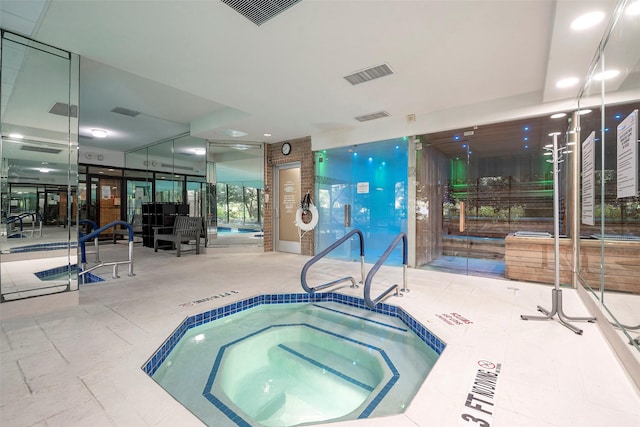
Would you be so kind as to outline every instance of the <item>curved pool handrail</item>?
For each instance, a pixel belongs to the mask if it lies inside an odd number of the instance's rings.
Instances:
[[[84,243],[86,240],[81,243],[80,241],[85,235],[79,227],[78,230],[79,244],[81,252],[81,264],[84,269],[86,261],[86,249]],[[97,223],[92,220],[88,219],[82,219],[78,221],[78,225],[86,225],[90,226],[90,230],[96,230],[98,227]],[[95,254],[95,262],[100,263],[99,247],[99,243],[98,236],[95,236],[94,240],[94,244],[95,250],[93,253]]]
[[[371,293],[370,289],[373,278],[379,269],[400,241],[402,240],[403,244],[403,292],[408,292],[407,283],[407,270],[408,248],[407,237],[405,233],[401,232],[396,237],[368,273],[364,285],[364,299],[367,306],[372,309],[391,292],[395,289],[396,295],[400,295],[398,289],[399,285],[395,284],[390,287],[376,298],[372,300],[370,294]]]
[[[312,258],[303,266],[301,273],[301,284],[306,293],[312,294],[317,291],[324,289],[342,282],[351,281],[352,283],[351,288],[357,288],[358,286],[354,278],[350,276],[342,278],[314,287],[308,287],[306,276],[310,267],[329,253],[356,234],[359,236],[360,246],[361,272],[362,279],[361,284],[364,280],[364,237],[362,232],[358,229],[354,229]]]
[[[36,230],[36,219],[39,219],[39,232],[41,238],[42,234],[42,230],[43,218],[40,212],[35,211],[33,212],[24,212],[17,215],[12,215],[6,218],[6,224],[8,225],[19,221],[19,235],[13,235],[13,237],[25,237],[23,234],[30,231],[32,238]],[[23,218],[31,217],[31,230],[24,230],[24,225]]]
[[[95,228],[89,233],[85,235],[79,230],[79,243],[81,254],[82,271],[78,273],[78,277],[81,277],[93,270],[100,267],[113,265],[113,272],[112,277],[115,278],[119,277],[117,273],[119,263],[120,264],[128,264],[129,267],[128,276],[134,276],[133,269],[133,246],[134,234],[133,227],[128,222],[117,220],[99,228]],[[129,245],[128,256],[128,260],[124,261],[117,261],[104,263],[100,262],[96,265],[88,269],[85,269],[86,259],[86,255],[85,242],[91,239],[95,239],[97,245],[97,239],[100,233],[116,226],[121,225],[128,229],[128,239]],[[79,223],[89,224],[93,226],[97,226],[94,221],[82,219]]]

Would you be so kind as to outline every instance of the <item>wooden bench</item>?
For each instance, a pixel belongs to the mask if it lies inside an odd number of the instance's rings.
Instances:
[[[154,231],[154,251],[157,252],[159,241],[168,241],[172,243],[177,252],[177,257],[181,257],[181,244],[187,244],[195,240],[195,248],[196,254],[200,254],[200,240],[202,233],[203,217],[176,216],[173,227],[153,227]],[[167,230],[171,230],[171,233],[162,233]]]

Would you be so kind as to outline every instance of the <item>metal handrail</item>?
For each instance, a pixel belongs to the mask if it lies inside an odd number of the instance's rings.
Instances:
[[[78,223],[78,225],[89,225],[92,231],[98,229],[97,223],[91,220],[87,219],[81,219]],[[95,255],[95,262],[100,264],[99,253],[99,243],[98,234],[94,238],[94,242],[95,252],[93,252]],[[81,245],[81,253],[85,255],[83,255],[84,262],[86,262],[86,256],[86,252],[83,245]],[[78,230],[79,240],[85,236],[79,228]]]
[[[355,234],[359,235],[360,245],[361,273],[362,279],[360,283],[363,283],[365,275],[364,272],[364,237],[362,232],[358,229],[354,229],[309,260],[303,267],[301,273],[301,284],[303,288],[307,293],[312,294],[315,292],[340,283],[348,281],[352,282],[351,288],[357,288],[358,286],[354,278],[350,276],[342,278],[314,287],[308,287],[306,277],[308,269],[314,264],[333,250],[349,239]]]
[[[133,267],[133,244],[134,234],[133,227],[128,223],[124,221],[114,221],[104,226],[96,229],[95,229],[86,235],[81,235],[79,238],[79,243],[81,250],[81,257],[82,271],[78,273],[78,277],[80,278],[91,271],[104,266],[113,266],[112,278],[118,278],[118,265],[123,264],[128,264],[128,276],[134,276]],[[118,261],[101,263],[88,269],[85,269],[86,265],[86,257],[85,242],[91,239],[97,239],[97,236],[102,232],[118,225],[124,225],[128,230],[128,239],[129,243],[128,260],[124,261]],[[81,220],[90,223],[89,220]]]
[[[407,237],[405,233],[401,232],[393,241],[371,269],[367,275],[364,285],[364,298],[367,306],[372,309],[391,292],[395,290],[397,296],[401,295],[398,290],[399,285],[395,284],[390,287],[376,298],[373,301],[370,296],[370,290],[372,279],[384,262],[395,248],[401,239],[403,243],[403,292],[408,292],[407,283],[407,268],[408,250]]]
[[[6,225],[12,224],[18,221],[20,229],[18,234],[23,238],[25,232],[30,232],[32,237],[33,237],[36,230],[36,219],[39,219],[39,234],[42,238],[42,228],[43,218],[40,212],[25,212],[18,215],[13,215],[8,217],[6,221]],[[31,217],[32,223],[31,221],[32,229],[30,230],[24,230],[23,219],[27,217]],[[9,233],[7,229],[7,236],[10,237]]]

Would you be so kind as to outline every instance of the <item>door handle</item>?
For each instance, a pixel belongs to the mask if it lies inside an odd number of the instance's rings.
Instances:
[[[464,233],[465,229],[465,204],[461,200],[460,205],[459,224],[459,231]]]
[[[347,204],[345,204],[344,207],[344,227],[350,227],[351,225],[351,205]]]

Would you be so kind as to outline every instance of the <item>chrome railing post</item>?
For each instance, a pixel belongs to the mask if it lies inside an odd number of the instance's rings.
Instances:
[[[303,266],[301,273],[301,284],[306,293],[312,294],[316,291],[344,282],[348,280],[352,282],[351,288],[359,288],[352,276],[343,278],[311,288],[308,286],[306,276],[310,267],[333,250],[349,239],[355,234],[357,234],[360,240],[361,272],[364,281],[364,237],[362,232],[358,229],[354,229],[313,257]]]
[[[395,284],[391,286],[376,298],[372,300],[370,295],[371,291],[371,286],[372,280],[375,275],[384,262],[389,256],[401,239],[403,243],[403,283],[404,289],[407,289],[406,282],[406,275],[408,247],[406,233],[401,232],[392,242],[371,269],[366,278],[364,288],[364,299],[367,306],[372,309],[391,292],[395,290],[397,296],[401,295],[398,290],[399,286]]]

